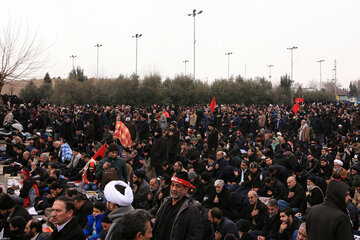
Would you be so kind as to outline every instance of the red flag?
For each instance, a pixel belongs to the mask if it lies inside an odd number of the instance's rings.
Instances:
[[[304,102],[303,98],[295,98],[295,102],[298,103],[302,102],[303,103]]]
[[[213,114],[214,110],[216,104],[215,100],[215,96],[214,96],[210,105],[210,107],[212,111]]]
[[[101,156],[103,159],[105,156],[106,148],[106,144],[105,142],[102,146],[96,153],[93,157],[94,161],[98,156]]]
[[[118,138],[123,146],[126,148],[128,148],[132,145],[132,141],[130,132],[126,126],[121,121],[117,121],[116,124],[115,131],[113,136],[114,138]]]
[[[164,115],[168,118],[170,118],[170,116],[168,112],[166,111],[165,110]]]
[[[293,106],[292,110],[294,113],[296,115],[299,109],[299,104],[297,103]]]

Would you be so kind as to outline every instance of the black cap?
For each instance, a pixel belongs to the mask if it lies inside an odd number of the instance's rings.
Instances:
[[[15,206],[15,201],[7,194],[6,194],[0,197],[0,209],[3,210],[7,210]]]

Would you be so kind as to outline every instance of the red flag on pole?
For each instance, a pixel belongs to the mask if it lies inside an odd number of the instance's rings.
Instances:
[[[101,156],[103,159],[105,156],[106,148],[106,144],[105,142],[102,146],[96,153],[93,157],[94,161],[98,156]]]
[[[294,113],[296,115],[299,109],[299,104],[297,103],[293,106],[292,110]]]
[[[132,142],[130,131],[128,129],[121,121],[117,121],[116,124],[115,131],[113,136],[114,138],[118,138],[123,146],[126,148],[128,148],[131,146]]]
[[[295,102],[298,103],[302,102],[303,103],[304,102],[303,98],[295,98]]]
[[[215,96],[214,96],[211,102],[210,107],[212,111],[213,114],[214,110],[216,104],[215,100]]]
[[[164,115],[168,118],[170,118],[170,116],[168,112],[166,111],[164,111]]]

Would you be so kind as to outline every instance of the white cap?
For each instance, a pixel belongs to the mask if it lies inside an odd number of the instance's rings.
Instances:
[[[129,185],[128,186],[125,182],[118,180],[116,181],[112,181],[106,184],[104,191],[104,193],[106,200],[114,204],[125,207],[131,205],[133,201],[133,192]],[[125,187],[124,191],[124,195],[117,189],[116,188],[117,185],[124,187]]]

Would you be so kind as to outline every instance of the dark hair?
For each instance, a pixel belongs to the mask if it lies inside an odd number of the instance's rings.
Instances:
[[[41,233],[42,231],[42,223],[36,219],[33,219],[30,224],[30,229],[31,229],[35,228],[37,233]]]
[[[223,218],[222,212],[221,212],[220,208],[214,207],[216,208],[212,208],[210,211],[210,215],[214,218],[216,218],[220,220]]]
[[[56,162],[52,162],[51,164],[50,162],[50,167],[53,169],[57,169],[58,167],[58,163]]]
[[[78,193],[74,198],[73,200],[76,201],[74,200],[79,201],[86,201],[88,199],[86,195],[82,193]]]
[[[53,169],[53,171],[52,169],[53,173],[56,177],[57,178],[59,178],[61,173],[59,169]]]
[[[11,217],[10,221],[9,221],[14,228],[17,227],[19,228],[18,232],[24,231],[25,227],[27,223],[24,217],[20,216],[16,216],[12,218]]]
[[[106,209],[106,207],[104,203],[102,202],[97,202],[94,204],[94,208],[95,208],[101,211],[102,212],[104,212]]]
[[[66,191],[67,196],[71,196],[79,194],[78,193],[77,189],[74,188],[70,188],[66,190]]]
[[[280,212],[284,212],[286,216],[292,216],[293,218],[294,214],[293,210],[289,207],[288,207],[282,210],[280,210]]]
[[[106,212],[101,220],[101,222],[107,223],[111,223],[113,222],[109,219],[108,214],[109,216],[109,212],[107,212],[107,214]]]
[[[59,184],[61,183],[55,182],[54,182],[50,185],[49,189],[50,187],[50,190],[62,189],[63,187]]]
[[[55,201],[61,201],[65,203],[65,208],[67,212],[71,210],[75,211],[73,210],[75,210],[75,206],[74,203],[69,197],[62,195],[63,196],[59,196],[58,199],[57,197]]]
[[[244,160],[243,159],[241,163],[243,163],[247,165],[248,167],[250,163],[248,162],[250,161]]]
[[[151,217],[147,211],[140,209],[135,210],[131,211],[122,217],[122,238],[120,239],[127,240],[132,240],[135,238],[136,234],[140,232],[144,235],[146,231],[148,221],[149,223],[151,219]]]

